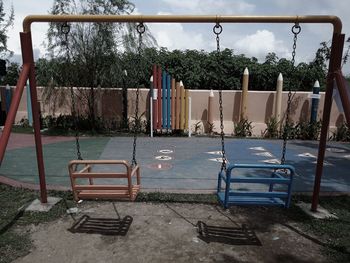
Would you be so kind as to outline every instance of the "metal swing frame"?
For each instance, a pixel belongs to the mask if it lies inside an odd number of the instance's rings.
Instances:
[[[315,211],[317,210],[323,166],[332,101],[332,97],[335,79],[343,105],[346,122],[350,124],[350,103],[341,69],[342,56],[345,36],[342,32],[342,24],[340,19],[336,16],[329,16],[325,15],[317,16],[221,16],[217,15],[207,16],[181,15],[151,15],[147,16],[137,15],[28,15],[23,22],[23,30],[20,34],[23,63],[23,66],[21,71],[5,125],[0,141],[0,161],[2,162],[6,150],[12,127],[20,101],[27,79],[29,79],[36,151],[38,169],[39,173],[41,202],[46,204],[47,200],[47,194],[43,156],[40,128],[39,115],[35,75],[35,66],[34,62],[31,32],[31,24],[35,22],[133,22],[156,23],[266,23],[316,23],[329,24],[333,25],[332,44],[328,72],[325,98],[320,139],[315,177],[312,205],[311,209]]]

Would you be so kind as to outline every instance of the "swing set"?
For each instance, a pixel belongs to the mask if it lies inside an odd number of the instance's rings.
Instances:
[[[23,30],[20,34],[23,64],[22,68],[0,141],[0,161],[3,161],[11,130],[27,79],[29,78],[34,131],[40,186],[41,203],[47,203],[47,193],[41,136],[40,132],[39,111],[37,100],[37,95],[31,31],[31,24],[37,22],[54,22],[59,23],[82,22],[101,22],[136,23],[140,26],[144,23],[211,23],[215,25],[214,32],[217,36],[217,49],[219,53],[219,30],[222,23],[290,23],[297,25],[304,23],[333,24],[333,30],[331,52],[329,63],[321,131],[316,168],[311,211],[317,211],[323,167],[332,100],[333,91],[336,83],[344,110],[346,121],[350,124],[350,99],[347,93],[345,82],[341,69],[342,56],[345,36],[342,32],[342,24],[340,19],[335,16],[220,16],[168,15],[87,15],[30,15],[23,20]],[[91,184],[83,186],[74,185],[77,191],[84,192],[80,197],[100,197],[114,198],[123,197],[133,200],[140,188],[140,171],[136,161],[136,133],[135,131],[133,147],[133,160],[131,165],[125,160],[79,160],[71,161],[70,166],[71,178],[88,178]],[[238,200],[239,196],[227,190],[230,183],[240,178],[231,178],[232,169],[245,167],[241,164],[234,164],[226,168],[223,127],[223,117],[220,113],[223,162],[218,178],[218,194],[225,207]],[[110,162],[125,165],[126,169],[125,173],[116,174],[96,173],[91,172],[91,165]],[[121,186],[102,186],[93,184],[93,178],[110,178],[113,176],[127,178],[128,184],[121,189]],[[280,165],[268,165],[260,168],[267,168],[276,170],[269,182],[261,182],[270,185],[270,189],[284,178],[279,178],[278,169],[289,169],[290,174],[294,173],[294,168],[284,164],[284,154]],[[219,190],[223,178],[226,183],[226,189],[223,194]],[[266,193],[266,198],[278,198],[277,195]],[[131,181],[133,175],[137,176],[137,182],[134,186]],[[222,96],[220,91],[220,110],[222,114]],[[78,171],[76,166],[83,164],[84,168]],[[283,148],[285,153],[286,140],[284,140]],[[75,197],[79,199],[79,192],[77,192]],[[295,54],[295,48],[293,48],[293,59]],[[104,197],[100,191],[105,191]],[[140,40],[142,35],[139,30]],[[285,207],[290,203],[284,203]],[[138,113],[136,108],[136,117]],[[287,201],[290,197],[290,192]]]

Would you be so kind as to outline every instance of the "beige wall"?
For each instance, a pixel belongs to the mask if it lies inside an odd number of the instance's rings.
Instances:
[[[273,115],[275,102],[275,93],[262,91],[249,91],[248,96],[248,120],[253,122],[253,130],[255,135],[260,135],[266,128],[265,122]],[[96,108],[100,107],[104,118],[109,119],[121,120],[122,98],[120,89],[101,89],[101,100],[99,100],[100,106],[97,102]],[[223,91],[223,108],[225,133],[232,134],[234,127],[233,123],[238,121],[239,116],[241,91]],[[189,93],[192,101],[191,126],[193,131],[195,123],[202,122],[202,133],[207,120],[207,115],[209,90],[191,90]],[[311,100],[308,96],[311,92],[296,92],[292,102],[290,119],[295,122],[308,120],[310,116]],[[64,98],[62,106],[55,105],[52,101],[48,104],[41,102],[41,107],[43,115],[49,115],[70,114],[70,98],[69,91],[66,90],[67,94]],[[145,113],[145,117],[148,117],[149,111],[149,94],[148,90],[142,89],[140,93],[140,114]],[[330,124],[331,128],[337,125],[343,121],[344,117],[339,111],[335,103],[333,103]],[[26,101],[26,92],[24,91],[16,118],[16,123],[23,117],[27,118]],[[135,89],[129,89],[128,94],[129,116],[133,116],[135,108]],[[283,92],[282,105],[282,117],[284,114],[287,106],[288,92]],[[321,93],[318,115],[318,119],[322,118],[324,99],[324,93]],[[214,125],[215,131],[218,131],[219,126],[219,112],[215,111],[213,115],[215,120]],[[214,109],[218,104],[218,91],[214,91]],[[41,101],[42,88],[38,87],[38,92],[39,100]],[[77,105],[83,105],[78,100]]]

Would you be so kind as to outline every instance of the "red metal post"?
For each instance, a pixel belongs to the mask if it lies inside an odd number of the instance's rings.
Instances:
[[[337,71],[335,74],[336,81],[339,93],[341,99],[345,117],[348,124],[349,126],[350,124],[350,98],[349,98],[347,89],[345,84],[345,80],[343,76],[341,71]]]
[[[35,70],[33,52],[32,46],[31,33],[27,32],[28,33],[20,33],[21,42],[22,50],[23,62],[30,64],[29,79],[30,89],[31,101],[33,120],[34,133],[36,149],[37,161],[39,175],[40,187],[40,195],[42,203],[47,203],[47,194],[45,174],[43,155],[41,138],[40,127],[39,105],[37,99],[37,95],[35,74]]]
[[[313,195],[312,200],[311,211],[316,212],[319,200],[322,172],[323,174],[323,166],[326,146],[328,129],[329,125],[332,103],[332,99],[334,83],[334,72],[341,68],[341,64],[342,56],[344,41],[344,34],[333,34],[331,55],[330,58],[325,97],[324,107],[323,112],[322,125],[319,145],[317,162],[315,176]]]
[[[21,72],[19,76],[14,94],[6,120],[5,124],[0,140],[0,162],[1,164],[3,160],[10,135],[12,127],[13,122],[14,123],[16,115],[20,102],[26,81],[27,80],[30,69],[30,64],[24,64]]]
[[[158,116],[157,129],[161,130],[162,126],[162,70],[160,66],[158,68],[158,82],[157,80],[158,86],[158,101],[157,99],[158,105]]]

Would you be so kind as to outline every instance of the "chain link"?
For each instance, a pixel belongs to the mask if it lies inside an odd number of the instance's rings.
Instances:
[[[283,142],[282,155],[280,162],[281,164],[285,164],[285,157],[286,153],[287,141],[288,140],[290,127],[289,126],[289,118],[291,109],[292,93],[291,89],[289,84],[288,99],[287,103],[286,116],[285,123],[282,138],[283,138]],[[297,43],[298,34],[301,32],[301,28],[299,24],[295,23],[292,28],[291,30],[294,36],[293,38],[292,57],[291,61],[294,68],[295,64],[295,60]]]
[[[222,162],[221,167],[221,171],[225,170],[226,172],[226,162],[227,162],[226,158],[224,132],[223,111],[222,92],[222,88],[221,77],[219,74],[218,78],[219,78],[217,82],[219,93],[219,102],[220,122],[220,127],[221,133],[220,131],[221,140]],[[216,36],[216,41],[217,47],[216,51],[217,61],[218,65],[220,62],[220,39],[219,35],[221,34],[223,29],[221,25],[219,23],[215,23],[217,24],[213,27],[213,31]]]
[[[78,119],[76,107],[75,95],[74,90],[71,84],[71,76],[67,77],[67,78],[69,82],[68,84],[70,87],[70,93],[71,97],[72,107],[71,111],[73,119],[75,134],[75,139],[76,149],[77,159],[79,160],[83,160],[82,155],[80,151],[79,132],[78,127]],[[70,63],[70,51],[68,38],[70,30],[70,26],[66,21],[61,27],[61,32],[64,34],[65,38],[64,44],[66,49],[66,62],[68,66]],[[70,70],[66,68],[66,71],[67,69],[70,74]]]
[[[134,125],[133,130],[134,128],[133,145],[133,150],[131,164],[133,168],[137,164],[136,155],[137,135],[138,134],[140,130],[139,109],[139,99],[140,87],[140,83],[137,83],[136,94],[136,102],[134,118]],[[136,28],[139,35],[138,52],[138,59],[137,63],[138,67],[138,72],[137,77],[139,78],[138,81],[140,82],[141,75],[142,69],[141,61],[142,57],[142,47],[143,41],[142,37],[145,32],[145,27],[143,23],[142,22],[138,24]]]

